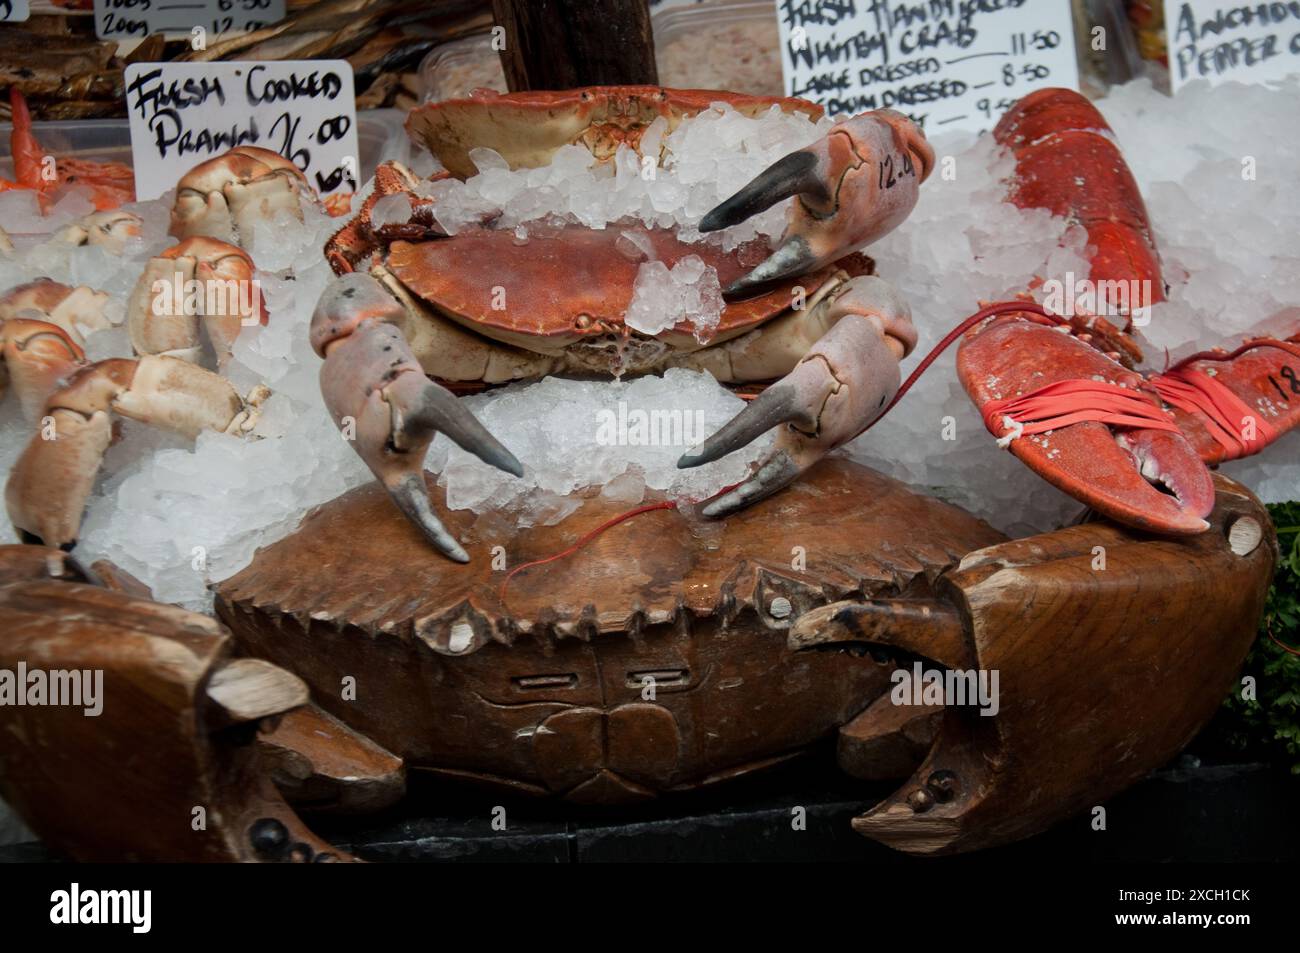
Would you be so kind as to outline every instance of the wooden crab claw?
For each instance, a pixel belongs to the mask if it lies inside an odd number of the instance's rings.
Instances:
[[[226,862],[348,862],[354,858],[313,834],[275,786],[276,761],[267,757],[261,735],[287,713],[303,712],[309,689],[296,675],[258,659],[236,658],[230,631],[211,618],[128,593],[65,579],[76,574],[65,571],[55,578],[39,578],[31,553],[40,553],[43,563],[55,563],[58,553],[17,546],[0,549],[0,667],[10,671],[43,659],[86,680],[75,692],[78,704],[0,706],[0,752],[5,764],[0,793],[38,834],[77,861]]]
[[[1144,385],[1143,378],[1065,331],[1009,315],[974,330],[961,344],[957,361],[960,381],[985,416],[986,426],[1012,453],[1047,481],[1102,514],[1127,525],[1167,534],[1184,535],[1204,532],[1215,500],[1211,478],[1198,453],[1181,433],[1141,425],[1114,425],[1089,419],[1063,423],[1039,434],[1024,433],[1024,422],[1013,413],[989,412],[999,402],[1026,395],[1060,382],[1098,382],[1126,388],[1139,410],[1159,407],[1159,401]]]
[[[150,260],[132,292],[127,309],[128,328],[134,350],[141,355],[163,354],[195,363],[200,357],[202,328],[216,355],[218,368],[224,368],[231,358],[233,345],[243,327],[266,324],[267,316],[251,257],[239,247],[217,239],[200,236],[185,239]]]
[[[788,375],[772,385],[707,440],[678,459],[679,469],[707,464],[742,447],[774,427],[781,426],[774,446],[752,476],[735,488],[708,503],[701,512],[708,517],[722,517],[784,488],[823,456],[857,436],[885,408],[900,384],[899,362],[917,343],[908,305],[887,282],[875,276],[860,276],[846,283],[844,290],[821,306],[831,309],[826,321],[832,325]]]
[[[921,616],[872,611],[871,604],[835,603],[804,614],[789,635],[799,648],[864,637],[932,660],[958,676],[979,678],[989,691],[978,702],[972,681],[948,695],[933,745],[901,788],[853,822],[855,831],[898,849],[916,854],[948,854],[980,849],[1031,835],[1069,817],[1077,826],[1093,821],[1096,807],[1176,755],[1219,708],[1255,635],[1277,555],[1265,508],[1241,486],[1216,476],[1218,499],[1208,533],[1185,539],[1153,538],[1107,522],[1088,523],[971,552],[940,581],[954,608]],[[862,713],[847,730],[850,740],[887,738],[905,715],[887,698]]]
[[[432,440],[440,430],[463,449],[491,465],[516,476],[523,476],[523,466],[450,392],[426,377],[401,331],[393,323],[404,316],[400,305],[372,275],[350,272],[334,280],[324,291],[312,319],[311,338],[315,351],[325,359],[321,371],[321,389],[328,410],[346,438],[352,440],[357,453],[387,489],[394,502],[440,552],[457,562],[469,562],[468,554],[446,530],[430,503],[422,464]]]
[[[37,430],[10,472],[4,495],[10,519],[19,532],[55,547],[70,547],[77,539],[82,513],[104,453],[112,439],[111,414],[116,413],[193,439],[203,430],[243,434],[254,427],[260,403],[268,394],[260,387],[244,400],[226,380],[213,372],[171,357],[150,356],[137,359],[111,359],[81,367],[63,387],[48,398]]]
[[[859,115],[836,126],[821,141],[780,159],[734,195],[706,214],[698,227],[703,233],[734,226],[786,198],[799,197],[790,207],[787,226],[775,252],[746,275],[732,283],[724,292],[731,296],[768,282],[803,273],[827,264],[890,232],[905,219],[917,202],[920,184],[929,175],[934,163],[934,154],[920,129],[906,117],[889,109]]]

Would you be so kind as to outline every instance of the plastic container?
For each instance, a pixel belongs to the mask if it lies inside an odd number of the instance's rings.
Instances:
[[[498,53],[491,48],[491,34],[484,33],[467,37],[436,47],[422,60],[418,70],[420,96],[422,102],[435,102],[449,99],[466,98],[476,87],[505,92],[507,88]]]
[[[665,85],[680,88],[716,89],[752,95],[785,96],[780,49],[780,36],[775,3],[771,0],[723,0],[661,9],[652,18],[660,80]]]
[[[652,16],[660,83],[670,87],[717,89],[761,95],[783,96],[783,89],[776,10],[772,0],[723,0],[655,9]],[[425,102],[467,97],[476,87],[507,91],[498,53],[491,48],[491,35],[484,33],[445,44],[431,51],[419,67],[421,99]]]

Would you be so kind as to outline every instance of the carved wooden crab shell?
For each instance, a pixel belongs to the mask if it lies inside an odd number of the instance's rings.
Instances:
[[[106,566],[95,588],[56,551],[27,546],[0,549],[0,668],[37,658],[104,670],[104,712],[94,720],[53,708],[0,707],[0,791],[38,832],[77,858],[305,860],[340,856],[307,829],[284,798],[303,807],[358,811],[383,807],[403,795],[406,772],[419,771],[582,804],[623,804],[716,784],[785,761],[834,736],[842,770],[863,779],[907,778],[898,790],[853,823],[858,832],[903,850],[922,854],[966,851],[1022,838],[1108,798],[1173,756],[1213,714],[1249,645],[1276,557],[1264,509],[1246,490],[1219,476],[1211,531],[1189,539],[1159,539],[1100,521],[1011,542],[972,516],[845,460],[827,460],[784,495],[775,511],[746,511],[706,528],[682,512],[662,510],[622,524],[563,561],[527,569],[503,588],[504,572],[439,558],[372,484],[314,511],[295,534],[259,552],[250,567],[216,587],[219,622],[149,602]],[[998,713],[987,718],[974,706],[906,707],[891,701],[894,671],[927,666],[999,672]],[[508,566],[561,550],[620,506],[594,499],[558,526],[517,535],[499,518],[448,513],[454,533],[503,548]],[[200,838],[189,825],[193,804],[209,804],[209,830]],[[1106,571],[1095,570],[1097,546],[1106,554]]]

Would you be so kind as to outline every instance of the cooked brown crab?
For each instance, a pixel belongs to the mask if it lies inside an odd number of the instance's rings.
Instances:
[[[884,109],[838,124],[820,141],[785,157],[703,218],[699,229],[709,232],[736,224],[783,199],[795,197],[780,245],[750,269],[752,248],[726,253],[708,243],[687,244],[669,231],[632,228],[665,266],[697,254],[732,295],[710,337],[686,321],[652,336],[633,330],[624,321],[639,267],[619,246],[622,229],[595,230],[575,225],[518,244],[512,232],[480,228],[445,237],[411,173],[391,163],[377,172],[374,193],[354,220],[327,243],[326,254],[341,277],[323,293],[312,323],[313,346],[325,359],[321,389],[339,427],[356,424],[355,448],[402,509],[443,553],[462,562],[469,558],[430,508],[421,475],[425,452],[438,429],[491,465],[522,476],[522,466],[442,386],[432,381],[497,383],[560,373],[645,373],[678,366],[706,370],[726,384],[775,382],[718,433],[681,458],[683,468],[711,462],[782,424],[775,447],[750,479],[709,504],[706,515],[722,516],[784,488],[815,461],[860,433],[886,405],[899,385],[898,363],[917,343],[908,306],[853,250],[892,231],[910,212],[935,159],[921,131],[904,116]],[[407,127],[453,170],[464,173],[470,145],[495,147],[512,166],[544,165],[561,145],[579,143],[603,159],[623,144],[638,147],[645,129],[660,116],[672,125],[720,100],[748,113],[772,107],[818,112],[810,103],[651,87],[616,87],[572,92],[514,94],[425,106],[413,113]],[[377,202],[403,194],[411,213],[401,222],[375,224],[371,218]],[[372,258],[367,274],[352,270]],[[882,176],[886,163],[900,174]]]

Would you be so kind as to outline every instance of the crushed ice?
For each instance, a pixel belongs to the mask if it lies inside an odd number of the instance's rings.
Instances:
[[[655,335],[684,321],[691,326],[695,337],[703,343],[708,341],[719,324],[724,303],[716,269],[707,265],[696,255],[687,255],[670,268],[662,261],[646,261],[640,267],[633,288],[633,295],[623,319],[627,326],[647,335]]]
[[[706,212],[731,195],[780,158],[819,139],[833,125],[827,118],[815,122],[802,113],[787,114],[775,105],[761,117],[749,118],[723,102],[667,131],[667,121],[659,117],[643,132],[638,151],[621,144],[612,162],[599,163],[587,148],[575,144],[560,148],[549,166],[511,171],[503,157],[489,148],[474,148],[469,154],[480,174],[466,180],[446,179],[424,185],[425,194],[436,199],[435,217],[450,234],[487,219],[495,219],[494,227],[513,228],[525,222],[558,217],[596,228],[634,219],[648,226],[680,229],[683,240],[702,240],[695,227]],[[757,236],[776,238],[785,226],[785,209],[779,205],[728,231],[719,239],[728,250]]]

